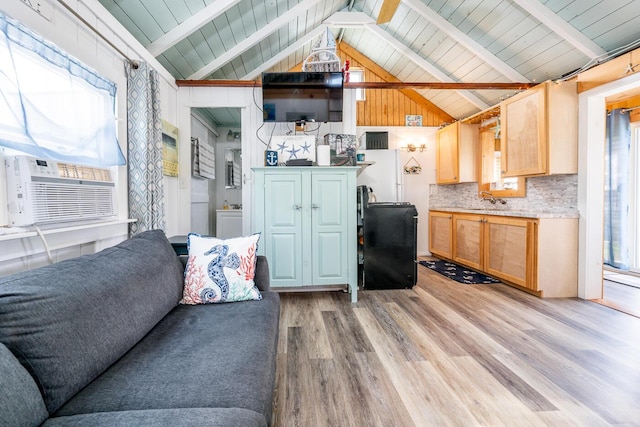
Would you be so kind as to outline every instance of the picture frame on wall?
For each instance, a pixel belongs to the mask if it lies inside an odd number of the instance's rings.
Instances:
[[[167,176],[176,177],[178,176],[178,149],[177,145],[178,137],[178,128],[163,120],[162,121],[162,143],[163,175]]]
[[[405,126],[422,126],[422,115],[406,115],[405,118]]]

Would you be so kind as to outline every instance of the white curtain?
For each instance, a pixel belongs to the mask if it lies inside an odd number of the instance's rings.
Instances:
[[[0,12],[0,145],[31,155],[73,163],[97,166],[125,165],[125,160],[116,138],[115,103],[116,85],[79,61],[11,18]]]
[[[134,235],[140,232],[152,229],[165,229],[165,216],[162,163],[162,134],[159,92],[159,78],[157,72],[149,67],[146,63],[140,63],[136,68],[127,62],[125,65],[127,77],[128,158],[129,202],[129,217],[138,220],[130,225],[130,234]]]

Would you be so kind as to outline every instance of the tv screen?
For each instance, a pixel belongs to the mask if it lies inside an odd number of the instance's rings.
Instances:
[[[266,122],[342,122],[343,90],[343,74],[339,72],[286,72],[284,73],[263,73],[262,78],[263,110],[263,117]]]

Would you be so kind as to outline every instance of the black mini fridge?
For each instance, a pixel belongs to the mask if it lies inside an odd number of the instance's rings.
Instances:
[[[417,226],[418,214],[415,206],[407,202],[390,202],[388,203],[370,203],[364,208],[363,217],[363,232],[364,236],[363,249],[363,289],[395,289],[412,288],[417,282]]]

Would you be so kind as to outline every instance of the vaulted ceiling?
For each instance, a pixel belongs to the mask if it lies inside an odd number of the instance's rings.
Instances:
[[[539,82],[563,77],[585,66],[596,64],[640,46],[640,2],[636,0],[401,0],[389,23],[376,24],[382,5],[391,0],[162,0],[99,0],[111,14],[141,42],[176,79],[257,79],[264,71],[287,71],[301,63],[311,53],[311,45],[328,27],[339,41],[344,41],[402,82],[446,82],[483,83],[506,82]],[[513,90],[451,90],[417,89],[420,94],[453,117],[461,119],[497,104],[500,100],[513,94]]]

